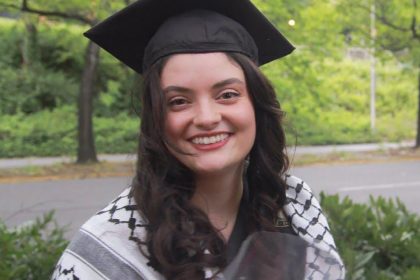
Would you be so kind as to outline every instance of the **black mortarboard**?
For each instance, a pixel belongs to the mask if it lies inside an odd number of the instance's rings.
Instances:
[[[101,22],[86,32],[85,36],[93,41],[140,74],[158,59],[164,56],[176,53],[234,52],[239,52],[245,54],[255,61],[259,66],[291,53],[295,49],[283,36],[249,0],[139,0]]]

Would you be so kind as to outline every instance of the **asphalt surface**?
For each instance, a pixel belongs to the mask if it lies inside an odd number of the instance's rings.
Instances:
[[[9,226],[17,226],[32,220],[46,212],[55,209],[57,221],[61,225],[69,225],[69,230],[66,236],[70,238],[83,222],[113,199],[124,189],[130,185],[131,178],[120,177],[118,178],[110,178],[54,181],[0,184],[0,217]],[[358,202],[367,202],[370,195],[376,196],[380,195],[386,197],[399,197],[406,205],[409,210],[420,214],[420,161],[397,161],[399,162],[359,164],[324,165],[293,168],[291,173],[305,180],[317,194],[321,191],[331,194],[337,193],[341,196],[348,196]]]
[[[420,161],[403,161],[379,163],[330,165],[301,167],[293,169],[292,173],[308,182],[308,183],[316,193],[323,191],[329,194],[338,194],[342,197],[348,196],[353,200],[357,202],[369,202],[369,195],[378,196],[382,196],[388,198],[400,198],[411,212],[415,212],[420,214]]]

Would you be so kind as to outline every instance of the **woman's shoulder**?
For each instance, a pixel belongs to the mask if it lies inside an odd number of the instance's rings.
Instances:
[[[161,279],[161,276],[151,269],[147,264],[147,259],[140,253],[138,241],[143,239],[145,232],[144,228],[146,224],[137,211],[137,206],[134,200],[130,195],[130,190],[126,189],[116,198],[112,201],[104,208],[89,219],[79,230],[66,249],[58,263],[54,273],[52,279],[65,279],[71,275],[78,277],[72,279]]]
[[[144,228],[146,224],[143,218],[139,215],[136,203],[134,199],[130,194],[130,188],[127,188],[119,195],[114,199],[105,207],[93,216],[84,224],[82,226],[81,230],[89,232],[101,238],[106,238],[110,235],[119,235],[122,239],[130,241],[137,241],[144,236]]]
[[[303,180],[302,179],[290,174],[285,174],[287,175],[284,175],[285,182],[287,186],[287,190],[289,191],[294,190],[298,192],[299,192],[303,189],[307,191],[308,192],[312,192],[312,191],[308,184]]]
[[[323,240],[325,238],[329,245],[335,248],[334,241],[331,236],[327,220],[321,208],[320,203],[307,183],[303,180],[297,177],[290,175],[285,175],[286,189],[286,202],[284,206],[284,210],[291,221],[294,229],[301,236],[307,236],[313,239]]]
[[[294,231],[303,239],[308,243],[309,247],[307,261],[309,265],[307,269],[307,275],[311,275],[313,279],[320,279],[330,272],[335,271],[336,277],[331,279],[344,279],[344,266],[339,255],[332,235],[325,215],[322,210],[319,202],[309,185],[303,180],[297,177],[290,175],[285,175],[286,189],[286,202],[283,208],[289,220]],[[326,265],[324,257],[327,257],[330,261],[329,265]],[[321,267],[327,270],[322,272]]]
[[[319,203],[309,185],[303,180],[293,175],[287,174],[285,175],[286,191],[286,195],[288,203],[292,202],[305,205],[308,209],[310,205],[319,207]]]

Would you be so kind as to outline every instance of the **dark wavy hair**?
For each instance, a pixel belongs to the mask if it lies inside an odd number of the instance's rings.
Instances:
[[[208,267],[223,269],[226,265],[226,246],[217,229],[213,227],[205,213],[193,205],[190,201],[195,190],[194,174],[169,152],[164,133],[166,110],[165,98],[160,86],[160,78],[162,70],[168,58],[163,58],[155,63],[144,75],[144,86],[142,95],[141,122],[141,132],[139,138],[138,159],[135,177],[133,181],[132,194],[138,205],[138,211],[147,224],[145,238],[139,242],[139,248],[149,261],[149,265],[169,279],[205,279],[203,268]],[[247,219],[254,230],[277,231],[273,222],[285,202],[285,193],[286,185],[283,176],[288,169],[289,163],[285,147],[285,134],[281,124],[284,115],[277,100],[273,87],[257,66],[247,57],[238,53],[225,53],[230,60],[241,67],[244,73],[248,90],[255,110],[256,126],[256,139],[250,153],[249,167],[244,175],[247,182],[249,198],[245,206],[248,215]]]

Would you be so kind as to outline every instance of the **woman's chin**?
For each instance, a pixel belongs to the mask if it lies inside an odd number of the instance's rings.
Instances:
[[[239,167],[241,167],[237,164],[233,164],[231,165],[219,163],[220,164],[218,164],[214,162],[212,164],[208,163],[201,165],[197,165],[193,167],[190,167],[196,175],[203,176],[208,176],[212,175],[216,176],[217,175],[221,175],[226,173],[230,173],[237,169]]]

